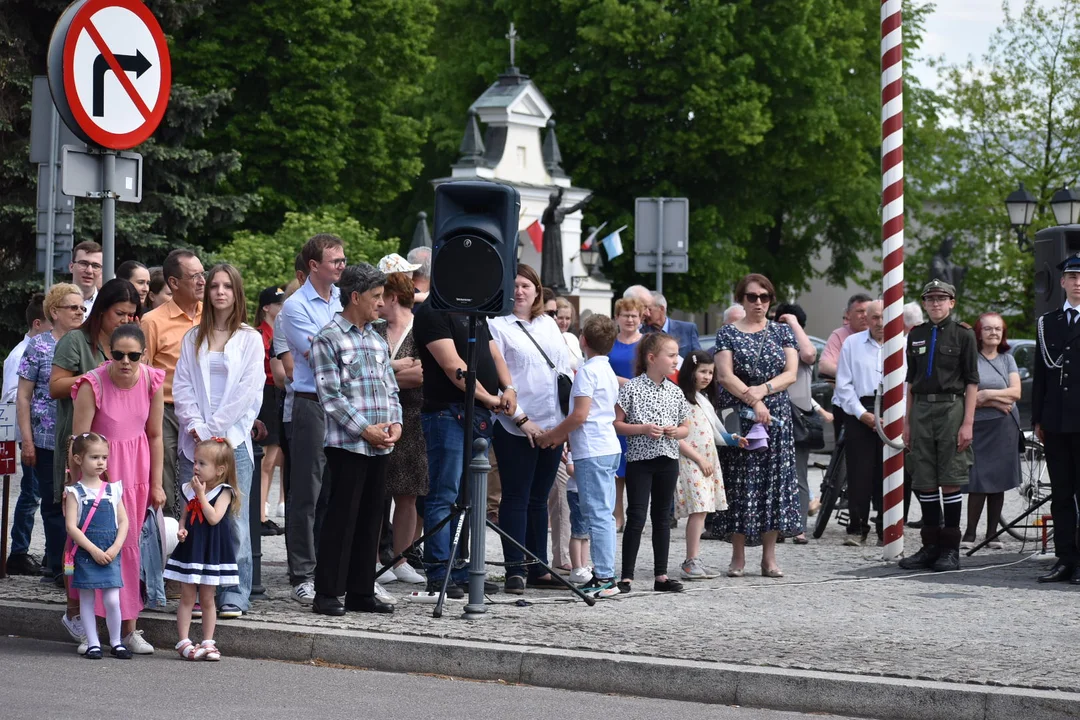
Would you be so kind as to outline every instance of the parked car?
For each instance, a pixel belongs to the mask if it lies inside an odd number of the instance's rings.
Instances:
[[[1036,350],[1035,341],[1030,339],[1009,339],[1010,347],[1009,353],[1015,358],[1021,382],[1021,399],[1017,405],[1020,417],[1020,426],[1022,430],[1027,431],[1032,429],[1031,416],[1032,389],[1034,364],[1036,360]]]

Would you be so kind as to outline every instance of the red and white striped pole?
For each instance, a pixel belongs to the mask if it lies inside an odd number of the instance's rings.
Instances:
[[[903,313],[904,286],[903,117],[903,56],[901,0],[881,0],[882,199],[882,261],[885,332],[884,353],[884,395],[882,401],[882,426],[887,437],[894,442],[901,437],[905,410],[903,390],[904,380],[903,363],[905,348]],[[903,552],[903,492],[904,452],[886,444],[884,448],[883,511],[884,544],[883,555],[884,560],[896,560]]]

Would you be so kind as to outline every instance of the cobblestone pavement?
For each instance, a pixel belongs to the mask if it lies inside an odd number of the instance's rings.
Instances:
[[[539,646],[909,678],[1080,691],[1080,589],[1066,584],[1036,585],[1035,578],[1047,565],[1032,554],[1038,549],[1007,539],[1005,551],[985,551],[962,561],[962,571],[949,573],[908,573],[881,562],[878,547],[843,547],[844,531],[833,522],[822,538],[804,546],[780,544],[777,557],[786,577],[772,580],[755,574],[760,554],[748,550],[746,577],[691,582],[681,595],[651,593],[649,527],[642,544],[634,592],[587,607],[564,591],[526,591],[527,607],[516,606],[517,596],[491,595],[488,618],[479,622],[459,621],[453,600],[442,620],[431,618],[431,606],[400,601],[392,617],[352,614],[339,619],[316,616],[289,598],[283,536],[263,538],[263,580],[268,592],[239,623],[286,623]],[[0,582],[0,599],[63,603],[62,591],[40,584],[36,578],[14,577]],[[703,541],[702,560],[714,568],[727,568],[731,546],[720,541]],[[684,524],[672,532],[671,565],[675,570],[684,555]],[[489,531],[486,544],[488,560],[501,559],[500,540]],[[401,598],[417,587],[393,583],[387,589]],[[37,523],[32,551],[40,554],[43,540]],[[918,531],[907,531],[908,548],[918,548]],[[501,577],[502,569],[491,565],[490,577]]]

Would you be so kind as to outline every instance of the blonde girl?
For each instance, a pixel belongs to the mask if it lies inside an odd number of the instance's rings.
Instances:
[[[120,589],[123,585],[118,557],[128,532],[128,518],[122,501],[123,489],[120,482],[110,484],[106,471],[109,455],[109,445],[105,438],[93,431],[72,437],[69,458],[68,483],[65,488],[64,509],[67,532],[74,546],[65,555],[65,573],[72,575],[71,588],[77,590],[86,635],[87,649],[83,657],[95,660],[102,658],[95,613],[95,594],[99,589],[105,613],[112,655],[119,659],[131,659],[132,653],[121,641]]]
[[[181,597],[177,615],[179,641],[175,647],[182,659],[217,661],[222,657],[213,639],[216,622],[215,593],[219,586],[235,585],[239,582],[237,562],[234,547],[234,517],[239,514],[241,504],[234,451],[230,443],[224,438],[213,438],[197,443],[194,452],[194,467],[191,481],[182,486],[185,501],[177,535],[180,543],[167,562],[163,577],[181,582]],[[197,600],[201,604],[203,640],[197,647],[189,637],[192,611]]]

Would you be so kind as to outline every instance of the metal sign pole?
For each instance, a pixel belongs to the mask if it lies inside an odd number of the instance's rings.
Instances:
[[[58,156],[59,150],[59,115],[54,106],[51,105],[50,119],[49,186],[46,253],[44,271],[44,286],[47,293],[53,283],[55,255],[55,224],[57,177],[59,170]]]
[[[10,481],[10,475],[5,474],[3,478],[3,492],[2,507],[2,522],[0,522],[0,579],[7,577],[6,565],[8,554],[8,525]]]
[[[657,198],[658,210],[658,230],[656,260],[656,291],[661,294],[663,293],[663,261],[664,239],[664,203],[666,198]]]
[[[113,187],[116,163],[116,153],[110,150],[103,152],[102,163],[102,235],[103,257],[103,279],[107,281],[113,279],[115,275],[115,224],[116,194]]]

